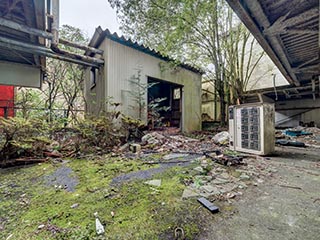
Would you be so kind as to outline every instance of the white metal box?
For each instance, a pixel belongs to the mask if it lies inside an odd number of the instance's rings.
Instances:
[[[267,155],[274,152],[275,144],[275,132],[274,121],[275,115],[274,104],[266,103],[255,103],[253,104],[247,104],[231,106],[229,108],[229,119],[230,149],[243,152],[251,153],[259,155]]]

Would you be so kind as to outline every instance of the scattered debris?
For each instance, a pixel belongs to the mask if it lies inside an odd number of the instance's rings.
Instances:
[[[217,152],[215,154],[211,153],[207,154],[207,153],[204,155],[219,163],[226,166],[240,165],[244,164],[243,161],[243,157],[234,156],[223,154],[219,151],[215,151]]]
[[[180,158],[184,158],[190,155],[188,154],[176,153],[173,153],[165,155],[162,159],[165,160],[170,160]]]
[[[134,143],[136,144],[129,144],[129,150],[134,153],[139,153],[141,150],[141,145],[139,144]]]
[[[46,227],[44,226],[46,225],[42,224],[38,226],[38,230],[40,230]]]
[[[74,209],[79,207],[79,203],[76,203],[72,205],[71,208]]]
[[[223,145],[225,145],[229,143],[229,132],[225,131],[221,131],[223,132],[218,133],[214,136],[212,140],[217,143]]]
[[[192,187],[188,187],[186,188],[185,188],[182,195],[182,199],[193,198],[193,197],[197,197],[199,196],[199,192],[198,194],[195,190],[194,191]]]
[[[305,144],[305,143],[297,141],[292,141],[282,140],[278,139],[276,142],[276,144],[283,145],[281,146],[286,146],[301,147],[306,147]]]
[[[152,180],[144,182],[145,184],[157,187],[160,187],[161,185],[161,179],[156,179]]]
[[[282,139],[286,141],[277,141],[277,144],[285,146],[303,147],[307,147],[320,148],[320,128],[314,127],[303,127],[299,126],[299,127],[276,131],[276,139]]]
[[[185,235],[184,231],[181,227],[177,227],[176,229],[175,227],[174,234],[175,240],[183,240],[185,239]]]
[[[212,213],[216,213],[219,212],[219,208],[212,203],[205,198],[203,197],[201,198],[199,198],[198,201],[200,203],[205,207]]]
[[[96,212],[94,213],[95,219],[96,231],[97,235],[101,235],[105,233],[105,231],[104,227],[101,223],[98,217],[98,213]]]
[[[295,186],[283,185],[279,185],[280,187],[289,188],[301,190],[303,189],[300,187]]]

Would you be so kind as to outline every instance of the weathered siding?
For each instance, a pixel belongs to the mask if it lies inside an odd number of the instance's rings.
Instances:
[[[106,86],[104,79],[104,68],[102,68],[96,71],[96,83],[94,87],[92,84],[90,74],[91,69],[87,67],[85,74],[85,79],[86,79],[84,88],[85,94],[85,103],[86,111],[88,114],[99,115],[103,113],[106,109],[105,103],[107,100],[105,96],[105,92]]]
[[[201,75],[190,71],[180,67],[174,70],[168,67],[167,63],[160,59],[123,45],[108,39],[105,39],[101,46],[105,53],[104,77],[105,81],[97,82],[97,86],[88,92],[95,92],[98,96],[91,97],[87,93],[87,98],[93,99],[98,102],[104,97],[105,100],[110,99],[110,101],[117,103],[121,103],[120,109],[123,113],[136,118],[139,115],[137,107],[134,107],[135,103],[132,98],[133,84],[129,81],[132,76],[137,75],[139,68],[141,71],[141,80],[143,84],[147,84],[148,77],[150,77],[182,85],[183,87],[182,102],[182,130],[188,132],[201,129]],[[97,110],[91,108],[88,103],[88,108],[89,112],[94,112]],[[145,109],[143,118],[146,122],[147,116],[147,112]],[[86,89],[90,89],[88,85],[88,80]],[[144,100],[147,101],[147,93]],[[107,93],[103,96],[102,92]]]

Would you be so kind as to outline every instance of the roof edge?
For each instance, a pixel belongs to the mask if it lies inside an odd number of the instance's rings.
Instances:
[[[101,27],[100,25],[99,27],[97,27],[93,36],[89,44],[89,46],[97,48],[99,47],[105,38],[107,38],[122,45],[132,48],[136,50],[144,53],[151,56],[158,58],[167,62],[176,62],[176,60],[160,53],[160,52],[155,50],[133,41],[131,39],[127,39],[123,36],[120,36],[115,32],[112,34],[108,28],[104,32]],[[191,65],[183,63],[178,63],[178,66],[193,72],[196,73],[203,75],[205,73],[203,70]],[[91,56],[95,55],[92,52],[88,51],[84,54]]]

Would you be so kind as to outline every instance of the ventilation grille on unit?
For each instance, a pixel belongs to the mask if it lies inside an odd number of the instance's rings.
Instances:
[[[257,107],[250,107],[248,108],[242,108],[241,111],[241,147],[246,149],[250,149],[259,151],[261,150],[260,137],[260,109]]]

